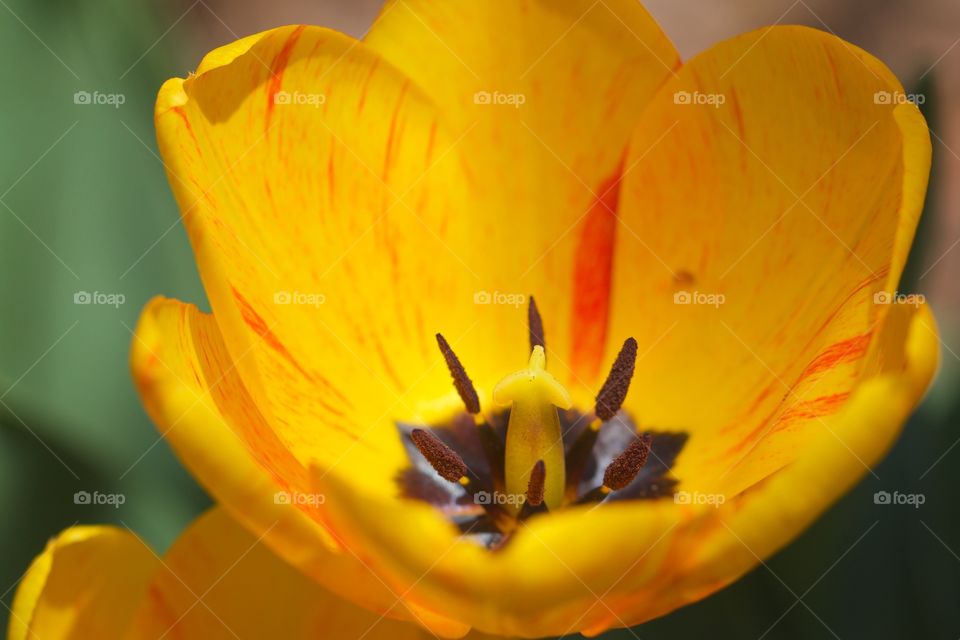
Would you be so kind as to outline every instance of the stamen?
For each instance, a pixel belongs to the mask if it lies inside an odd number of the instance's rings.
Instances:
[[[460,361],[450,346],[440,333],[436,333],[437,342],[453,380],[454,385],[468,413],[479,414],[480,410],[479,397],[472,383]]]
[[[546,469],[544,461],[541,458],[533,467],[530,474],[526,495],[527,503],[535,507],[539,506],[543,503],[545,490]]]
[[[502,439],[492,428],[480,412],[480,404],[478,395],[461,362],[443,336],[438,333],[436,339],[451,375],[456,389],[468,413],[473,414],[475,423],[478,429],[483,449],[489,463],[496,489],[502,488],[504,475],[503,465],[504,453],[504,444]]]
[[[545,350],[545,337],[542,319],[536,305],[534,297],[531,295],[529,300],[528,311],[528,322],[530,349],[532,351],[537,346],[542,346]]]
[[[468,484],[469,480],[467,476],[468,469],[462,458],[454,451],[433,434],[423,429],[412,429],[410,436],[418,450],[442,478],[452,483]]]
[[[646,462],[652,447],[652,435],[645,434],[632,441],[629,446],[607,466],[604,473],[603,484],[611,490],[619,490],[627,486],[635,479]]]
[[[651,434],[645,434],[634,439],[627,448],[610,463],[605,470],[603,484],[589,491],[576,500],[574,504],[579,505],[602,501],[613,491],[625,488],[635,479],[646,462],[651,450],[653,438]]]
[[[631,337],[625,341],[614,363],[608,376],[596,398],[595,412],[598,418],[604,422],[610,420],[620,409],[626,397],[634,371],[637,352],[637,341]]]

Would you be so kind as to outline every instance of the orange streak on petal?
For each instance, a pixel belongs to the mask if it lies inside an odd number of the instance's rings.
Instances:
[[[383,182],[387,184],[389,177],[389,169],[393,161],[394,143],[398,133],[397,124],[400,110],[409,87],[409,80],[405,80],[402,86],[391,118],[382,175]]]
[[[740,452],[749,445],[752,445],[757,438],[764,439],[799,420],[818,419],[835,412],[850,397],[850,392],[846,391],[830,395],[819,397],[809,401],[803,400],[798,400],[796,405],[788,408],[770,425],[770,420],[780,408],[775,409],[769,418],[765,419],[754,429],[725,452],[724,456],[730,456]]]
[[[801,380],[815,374],[829,370],[840,364],[857,360],[865,354],[872,338],[873,332],[868,332],[861,335],[837,342],[829,346],[814,358],[800,376]]]
[[[374,344],[382,364],[387,375],[395,386],[397,390],[402,390],[406,388],[391,362],[390,356],[381,341],[376,340]]]
[[[425,163],[429,165],[432,158],[434,147],[437,130],[437,122],[435,119],[431,124],[425,158]]]
[[[269,346],[286,360],[301,374],[308,380],[317,384],[326,392],[335,396],[344,404],[348,404],[346,397],[328,380],[321,376],[311,374],[302,367],[276,335],[271,330],[263,319],[243,296],[240,292],[232,288],[233,294],[238,303],[243,321]],[[318,394],[317,402],[332,414],[341,417],[345,416],[344,412],[325,401],[322,394]],[[351,437],[356,437],[351,433]]]
[[[804,402],[795,407],[790,409],[783,414],[777,422],[777,426],[789,422],[800,419],[811,419],[820,418],[837,410],[850,396],[850,392],[846,391],[816,398],[808,402]]]
[[[792,397],[799,385],[809,377],[826,372],[842,364],[854,362],[866,356],[873,334],[873,330],[866,333],[833,343],[814,357],[786,393],[785,398]],[[732,451],[738,451],[760,433],[768,429],[767,425],[782,405],[777,405],[767,418],[735,445]],[[746,414],[747,417],[753,413],[768,396],[771,390],[769,385],[757,397]],[[777,420],[777,426],[787,419],[801,417],[796,409],[787,409]],[[743,418],[723,428],[721,432],[727,432],[742,424]],[[800,409],[808,407],[810,403],[800,402]],[[814,414],[809,412],[805,417],[816,417],[824,413]],[[845,397],[849,393],[830,396],[836,398]],[[817,398],[813,403],[822,402],[825,398]]]
[[[236,288],[232,288],[233,295],[239,305],[243,320],[264,342],[281,355],[289,362],[307,379],[311,378],[308,372],[304,370],[262,318]]]
[[[327,174],[328,182],[327,187],[330,203],[333,203],[335,196],[336,179],[333,154],[331,149],[330,155],[328,156],[327,169]]]
[[[358,115],[362,114],[365,104],[370,83],[373,77],[376,72],[380,62],[379,58],[375,58],[370,67],[367,77],[364,82],[360,97],[358,102],[357,111]]]
[[[289,61],[293,49],[298,39],[305,29],[306,25],[300,25],[294,29],[281,49],[274,59],[271,68],[271,77],[267,87],[266,126],[268,130],[275,105],[275,95],[280,89],[282,85],[283,74]]]
[[[814,335],[814,339],[819,336],[830,327],[835,318],[845,307],[849,301],[866,288],[877,282],[884,281],[889,271],[889,266],[885,266],[874,273],[856,285],[837,307],[823,322]]]
[[[175,106],[170,109],[180,117],[184,124],[186,129],[194,143],[194,144],[199,150],[199,144],[189,119],[184,111],[183,106]]]
[[[609,323],[612,271],[617,219],[616,214],[619,198],[619,183],[622,173],[622,162],[613,174],[601,183],[596,192],[597,196],[582,225],[576,250],[573,277],[571,367],[579,376],[595,378],[600,372]]]

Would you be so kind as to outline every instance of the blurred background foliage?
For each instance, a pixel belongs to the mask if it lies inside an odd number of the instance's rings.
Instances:
[[[186,75],[206,50],[251,32],[286,22],[318,22],[360,35],[377,11],[376,1],[307,2],[303,0],[160,2],[148,0],[0,0],[0,83],[4,88],[0,126],[0,443],[0,544],[0,591],[7,606],[20,576],[51,535],[76,523],[114,523],[131,528],[161,551],[210,501],[183,470],[141,409],[128,372],[128,350],[139,311],[152,295],[163,294],[207,306],[155,145],[151,111],[156,91],[165,78]],[[954,74],[928,71],[934,62],[947,71],[958,69],[960,10],[950,2],[871,3],[868,16],[861,2],[802,3],[733,2],[719,10],[713,2],[647,2],[686,57],[717,40],[765,23],[798,22],[824,28],[823,16],[838,34],[882,56],[909,86],[927,96],[925,111],[935,136],[935,171],[928,208],[901,291],[922,292],[933,302],[944,332],[943,369],[933,390],[888,458],[855,489],[792,545],[721,594],[634,630],[642,638],[730,637],[741,638],[956,638],[960,633],[960,515],[956,506],[960,497],[958,373],[959,357],[955,243],[959,233],[954,181],[960,158],[950,147],[957,134]],[[874,505],[873,493],[880,490],[925,494],[926,502],[920,509]],[[117,107],[74,104],[76,91],[123,94],[125,103]],[[124,494],[121,507],[74,504],[76,491]],[[121,294],[125,302],[117,306],[74,304],[77,292]],[[909,3],[911,20],[897,18]],[[635,637],[623,630],[608,637]]]

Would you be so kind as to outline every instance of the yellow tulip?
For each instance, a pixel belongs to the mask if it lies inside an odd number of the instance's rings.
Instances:
[[[42,554],[35,559],[21,584],[11,610],[9,640],[63,639],[88,640],[143,640],[174,639],[234,640],[238,638],[364,638],[372,640],[424,640],[435,637],[417,626],[390,620],[359,608],[336,597],[274,556],[256,537],[233,521],[221,508],[214,508],[191,525],[162,558],[129,530],[105,526],[74,526],[50,541]]]
[[[162,298],[150,302],[136,330],[131,365],[148,412],[180,458],[230,516],[311,581],[370,611],[454,638],[474,630],[504,636],[541,637],[635,625],[716,592],[789,542],[883,457],[928,386],[938,363],[938,336],[927,305],[895,294],[923,203],[931,156],[927,125],[892,73],[877,59],[831,35],[803,27],[769,27],[722,42],[684,64],[654,21],[635,0],[470,2],[390,1],[362,42],[318,27],[290,26],[251,36],[207,54],[193,75],[164,83],[155,108],[160,149],[213,311]],[[500,430],[508,416],[493,400],[521,412],[508,418],[519,434],[500,483],[539,508],[507,508],[485,537],[457,526],[463,515],[489,514],[467,460],[480,439],[458,446],[444,429],[468,423],[474,436]],[[571,428],[571,414],[603,444],[625,426],[634,443],[629,459],[611,460],[630,442],[589,452],[623,481],[598,484],[590,501],[550,447],[556,424]],[[636,363],[622,410],[604,424],[593,405],[611,364],[629,337]],[[437,507],[402,481],[412,476],[458,498],[461,510]],[[436,333],[465,370],[454,389]],[[543,346],[521,375],[544,378],[525,387],[507,377]],[[528,295],[536,297],[540,327],[527,323]],[[635,478],[648,453],[660,475]],[[424,473],[423,451],[451,483]]]

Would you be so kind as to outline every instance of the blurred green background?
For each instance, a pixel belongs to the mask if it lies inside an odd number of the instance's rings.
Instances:
[[[3,49],[0,175],[0,484],[0,594],[8,607],[20,576],[51,535],[76,523],[115,523],[133,529],[161,551],[210,502],[177,462],[141,409],[128,374],[127,354],[138,312],[152,295],[163,294],[206,306],[189,247],[156,152],[152,122],[153,98],[164,78],[186,75],[207,49],[268,26],[295,21],[324,23],[360,35],[376,10],[376,2],[201,2],[156,2],[149,0],[0,0],[0,45]],[[733,2],[719,10],[713,2],[647,2],[686,57],[714,41],[764,23],[799,22],[829,29],[885,58],[907,86],[928,96],[924,108],[935,137],[935,170],[928,207],[901,291],[921,291],[932,301],[943,329],[943,367],[936,385],[887,460],[846,497],[791,546],[720,594],[635,630],[609,634],[621,638],[957,638],[960,634],[960,469],[958,381],[958,294],[954,279],[959,256],[950,253],[960,236],[955,177],[960,169],[957,100],[953,99],[960,57],[960,11],[954,3],[815,3]],[[872,494],[881,490],[923,494],[927,501],[919,508],[875,505]],[[74,504],[76,491],[123,494],[120,507]],[[76,92],[122,95],[119,106],[75,104]],[[122,305],[76,305],[76,294],[112,294]]]

